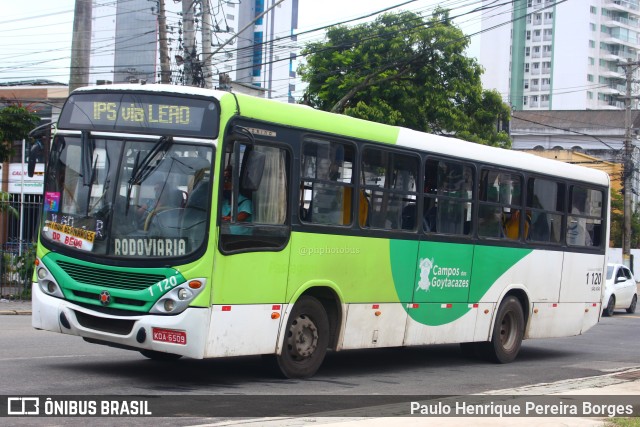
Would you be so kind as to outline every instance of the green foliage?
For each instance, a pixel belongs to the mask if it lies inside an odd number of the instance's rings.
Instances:
[[[18,218],[19,214],[19,213],[10,203],[10,193],[0,192],[0,212],[6,212],[13,216],[13,217]]]
[[[640,418],[632,418],[622,417],[620,418],[612,418],[607,420],[605,427],[640,427]]]
[[[28,134],[39,122],[39,117],[28,108],[20,105],[10,105],[0,109],[0,162],[7,161],[14,152],[12,145],[12,141],[20,140],[27,138]]]
[[[610,214],[611,218],[610,223],[610,244],[614,247],[622,247],[622,239],[624,224],[624,202],[623,195],[619,192],[611,189],[611,210]],[[638,205],[631,216],[631,237],[630,248],[640,248],[640,205]]]
[[[25,246],[21,254],[1,252],[2,259],[0,261],[0,278],[1,286],[9,287],[14,290],[19,289],[19,295],[13,294],[12,297],[18,297],[22,299],[26,299],[30,298],[32,276],[35,268],[36,248],[36,244],[32,243]]]
[[[454,26],[445,10],[439,9],[428,19],[411,12],[383,15],[375,21],[351,27],[337,26],[328,30],[326,41],[307,44],[303,52],[308,61],[298,69],[302,79],[309,84],[304,97],[306,103],[323,110],[388,124],[402,126],[421,131],[450,135],[480,143],[510,148],[510,139],[506,133],[498,131],[497,122],[510,120],[510,110],[496,91],[483,91],[480,79],[482,69],[475,59],[463,55],[469,42],[460,29]]]

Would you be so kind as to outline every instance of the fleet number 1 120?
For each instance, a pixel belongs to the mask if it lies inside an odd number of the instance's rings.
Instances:
[[[602,279],[602,273],[598,272],[593,272],[591,273],[587,273],[587,285],[601,285]]]

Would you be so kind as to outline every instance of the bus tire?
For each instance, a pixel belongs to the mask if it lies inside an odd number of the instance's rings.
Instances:
[[[179,359],[183,356],[176,354],[162,352],[151,350],[140,350],[140,353],[144,356],[152,360],[157,361],[174,361]]]
[[[308,378],[315,374],[323,362],[327,350],[329,339],[329,322],[327,314],[323,306],[316,298],[309,296],[302,296],[295,304],[287,322],[281,354],[276,356],[276,362],[281,373],[287,378]]]
[[[503,300],[498,309],[495,322],[491,341],[483,343],[484,351],[485,356],[491,361],[497,363],[510,363],[516,358],[521,346],[524,334],[524,315],[522,307],[518,299],[513,296],[509,296]]]

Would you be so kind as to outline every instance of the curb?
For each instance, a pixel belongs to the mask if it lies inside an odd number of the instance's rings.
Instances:
[[[29,310],[0,310],[0,315],[31,315],[33,311]]]

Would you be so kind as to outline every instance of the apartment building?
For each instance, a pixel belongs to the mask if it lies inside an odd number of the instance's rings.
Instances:
[[[484,66],[483,87],[497,89],[515,110],[544,110],[619,109],[624,108],[624,100],[619,97],[625,93],[625,73],[619,62],[637,61],[640,47],[640,0],[586,0],[561,2],[557,0],[515,0],[507,4],[485,10],[482,16],[482,32],[480,42],[480,63]],[[496,2],[486,0],[482,3],[487,6]]]

